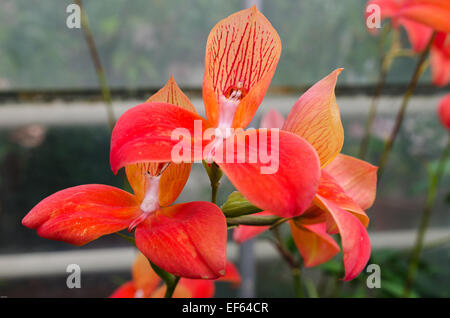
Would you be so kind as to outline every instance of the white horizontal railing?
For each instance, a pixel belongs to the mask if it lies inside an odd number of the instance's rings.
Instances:
[[[80,125],[107,124],[107,116],[104,102],[96,102],[82,101],[70,102],[54,101],[47,103],[7,103],[0,105],[0,128],[11,128],[34,123],[53,126],[72,125]],[[339,106],[342,114],[362,115],[367,116],[371,98],[363,95],[357,95],[355,96],[348,96],[338,97]],[[271,108],[275,108],[286,115],[298,99],[299,95],[275,96],[267,96],[258,110],[258,114],[262,114]],[[423,112],[435,112],[439,100],[442,95],[436,95],[432,96],[413,96],[408,109],[408,113]],[[400,104],[402,97],[394,96],[384,96],[379,98],[379,114],[392,114]],[[115,116],[117,117],[131,107],[144,102],[136,100],[118,100],[113,103]],[[199,113],[204,116],[204,108],[202,100],[197,97],[191,100]]]
[[[22,278],[40,276],[47,276],[66,275],[66,269],[69,264],[75,264],[79,265],[83,273],[126,271],[130,270],[132,264],[137,252],[135,248],[131,247],[127,248],[83,249],[72,251],[46,252],[19,254],[0,255],[0,279],[7,279]],[[395,249],[406,249],[411,247],[415,240],[416,231],[394,231],[390,232],[376,232],[370,234],[372,249],[388,248]],[[278,255],[272,244],[267,241],[261,240],[257,240],[254,245],[254,254],[257,260],[273,259],[279,256]],[[426,244],[432,244],[437,241],[450,239],[450,229],[432,229],[427,232]],[[238,245],[232,242],[228,246],[227,256],[229,260],[236,261],[238,257]]]

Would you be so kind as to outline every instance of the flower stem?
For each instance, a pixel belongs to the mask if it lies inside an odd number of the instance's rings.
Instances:
[[[229,226],[240,225],[263,226],[271,226],[281,221],[282,220],[287,220],[276,216],[264,215],[244,215],[236,217],[226,218],[227,223]]]
[[[399,56],[401,51],[399,47],[400,44],[399,39],[399,33],[394,28],[393,34],[392,43],[388,51],[382,56],[381,60],[381,64],[379,76],[378,80],[371,103],[365,129],[364,135],[361,141],[359,155],[359,159],[365,159],[370,141],[370,137],[377,111],[379,97],[385,85],[388,72],[391,68],[393,62],[397,56]],[[386,33],[380,39],[380,51],[382,51],[383,44],[386,38]]]
[[[208,164],[207,162],[203,161],[203,165],[209,177],[212,191],[211,194],[211,202],[215,204],[217,204],[217,198],[218,188],[220,184],[220,180],[223,175],[222,171],[221,170],[217,164],[213,162],[214,163]]]
[[[106,103],[106,105],[109,127],[110,125],[111,131],[114,127],[115,123],[115,118],[112,104],[112,100],[109,88],[107,82],[105,72],[101,62],[91,30],[89,25],[86,12],[84,8],[81,0],[75,0],[75,4],[76,4],[80,7],[81,15],[81,23],[84,36],[87,43],[90,55],[95,68],[98,80],[101,90],[103,98]]]
[[[383,151],[380,158],[378,172],[378,180],[380,181],[383,174],[393,145],[399,132],[400,128],[402,124],[409,101],[414,91],[421,76],[425,70],[427,65],[427,57],[434,39],[436,33],[434,32],[429,41],[426,48],[420,56],[415,69],[414,73],[412,77],[405,93],[403,97],[401,106],[397,114],[396,120],[392,131],[388,139],[386,140]]]
[[[292,276],[294,283],[294,287],[297,298],[303,298],[302,278],[301,263],[285,246],[282,238],[277,228],[276,228],[271,231],[274,235],[274,239],[270,241],[272,241],[282,257],[284,259],[291,269]]]
[[[403,297],[409,297],[412,289],[420,258],[421,253],[424,246],[424,240],[432,212],[436,199],[440,182],[442,178],[450,151],[450,133],[449,135],[447,144],[438,162],[437,168],[435,172],[431,177],[425,205],[418,230],[418,233],[414,247],[412,251],[407,274],[404,287]]]

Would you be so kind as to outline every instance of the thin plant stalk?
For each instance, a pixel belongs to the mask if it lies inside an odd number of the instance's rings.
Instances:
[[[392,43],[387,53],[382,54],[379,77],[377,83],[371,103],[367,120],[365,127],[365,132],[360,144],[359,157],[361,159],[365,159],[370,141],[370,137],[377,111],[379,97],[381,93],[384,88],[386,81],[387,75],[392,66],[393,62],[398,55],[399,51],[399,33],[394,29],[392,37]],[[383,50],[383,45],[386,39],[386,34],[388,31],[385,31],[380,38],[380,52],[384,51]],[[392,28],[387,28],[389,30]]]
[[[440,182],[445,171],[445,168],[450,151],[450,135],[449,133],[447,144],[439,159],[437,169],[430,179],[430,183],[425,204],[422,215],[414,247],[412,251],[404,287],[403,296],[405,297],[409,297],[413,286],[420,258],[421,253],[424,247],[424,242],[433,209],[435,204]]]
[[[301,270],[302,264],[284,245],[283,240],[277,228],[275,228],[271,230],[274,235],[274,239],[270,241],[272,241],[282,257],[284,259],[291,269],[291,272],[294,284],[294,288],[297,298],[303,298],[302,276],[302,272]]]
[[[100,57],[89,25],[87,15],[81,0],[75,0],[74,2],[80,7],[81,15],[81,24],[83,32],[89,51],[97,76],[103,98],[106,104],[106,107],[109,125],[112,131],[115,124],[115,117],[113,109],[112,100],[110,90],[108,86],[104,69],[102,65]]]
[[[396,117],[396,121],[389,137],[386,141],[380,159],[378,166],[378,180],[380,181],[385,169],[386,165],[388,161],[391,150],[402,125],[405,114],[411,97],[414,91],[421,76],[424,72],[427,66],[427,58],[432,44],[435,37],[435,31],[429,41],[425,50],[421,54],[417,63],[414,73],[412,77],[405,93],[403,97],[401,105]]]

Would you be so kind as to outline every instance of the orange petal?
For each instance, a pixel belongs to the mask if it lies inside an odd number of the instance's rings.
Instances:
[[[183,108],[194,113],[197,113],[194,106],[186,95],[182,91],[177,84],[172,75],[164,87],[154,94],[149,98],[148,98],[146,102],[161,102],[170,104],[178,106]]]
[[[332,202],[318,195],[317,195],[314,202],[324,211],[328,212],[333,221],[335,222],[341,237],[343,252],[343,259],[345,270],[345,281],[351,280],[359,275],[359,273],[363,270],[369,259],[371,250],[369,237],[365,228],[357,218],[350,213],[342,209]]]
[[[261,209],[270,211],[274,214],[283,217],[293,217],[302,214],[310,205],[317,190],[320,173],[318,157],[312,146],[303,139],[293,134],[284,131],[259,129],[261,130],[249,130],[230,137],[216,151],[215,161],[227,176],[231,182],[242,195],[253,204]],[[245,159],[242,155],[241,162],[235,160],[243,152],[238,149],[245,149]],[[227,152],[231,148],[224,146],[231,142],[235,145],[234,149]],[[268,159],[261,155],[261,151],[268,153]],[[220,153],[224,156],[219,158],[216,153]],[[230,153],[234,160],[227,158]]]
[[[238,227],[234,229],[233,234],[233,239],[238,243],[242,243],[255,237],[264,232],[270,228],[270,226],[255,226],[239,225]],[[254,215],[273,215],[272,213],[265,211],[253,214]]]
[[[203,95],[208,121],[216,128],[219,121],[219,97],[227,95],[232,89],[240,89],[244,94],[236,111],[232,127],[245,127],[249,124],[262,100],[273,76],[281,53],[281,42],[277,33],[268,20],[254,7],[237,12],[219,22],[210,32],[206,46],[205,63],[205,71],[203,85]]]
[[[177,164],[173,163],[163,173],[160,181],[159,202],[161,206],[167,206],[174,202],[183,189],[186,182],[187,182],[192,164],[190,163],[181,163]],[[178,106],[194,113],[197,113],[189,99],[181,90],[176,83],[172,76],[171,76],[168,82],[156,93],[149,98],[146,102],[159,102],[166,103]],[[131,165],[126,167],[126,171],[128,179],[137,197],[141,200],[144,196],[145,182],[145,171],[151,171],[154,176],[161,167],[161,162],[152,163],[148,162],[144,162]]]
[[[138,202],[132,194],[117,188],[105,185],[90,184],[69,188],[58,192],[46,198],[39,203],[26,215],[22,221],[23,225],[29,228],[36,229],[39,236],[49,239],[61,241],[80,246],[96,239],[101,236],[119,231],[127,227],[130,223],[139,213]]]
[[[438,110],[438,115],[441,122],[444,127],[448,130],[450,130],[450,94],[448,94],[443,97],[439,103]]]
[[[410,0],[405,2],[397,13],[395,17],[409,19],[428,26],[438,31],[450,33],[450,2],[447,0]]]
[[[344,133],[334,91],[338,76],[343,69],[337,69],[327,76],[318,82],[300,97],[290,112],[284,124],[283,129],[294,133],[306,139],[316,150],[319,156],[322,168],[335,158],[342,148],[344,139]]]
[[[114,293],[108,297],[110,298],[135,298],[137,290],[133,282],[131,281],[122,285],[117,289],[113,292]]]
[[[334,203],[341,208],[350,212],[354,214],[361,222],[366,228],[369,223],[369,219],[364,211],[352,198],[347,195],[345,191],[337,182],[333,177],[323,170],[322,172],[318,190],[317,194],[325,198]]]
[[[178,131],[182,131],[182,138],[190,153],[181,153],[188,161],[201,160],[203,146],[210,141],[204,140],[202,145],[202,139],[204,130],[208,128],[208,124],[203,118],[196,114],[174,105],[157,102],[152,102],[139,105],[130,109],[121,116],[117,122],[112,133],[110,160],[112,170],[116,173],[121,167],[137,163],[146,162],[165,162],[174,161],[171,150],[182,142],[179,138],[172,138],[172,133]]]
[[[434,85],[439,86],[444,86],[450,83],[450,35],[442,32],[437,33],[431,49],[431,69],[432,81]]]
[[[134,284],[136,289],[142,291],[144,297],[148,297],[157,287],[161,280],[159,276],[155,273],[150,264],[147,258],[141,253],[139,253],[136,258],[132,268],[132,275]]]
[[[350,197],[364,210],[366,210],[371,207],[375,199],[376,194],[377,176],[377,167],[367,162],[347,155],[340,154],[323,170],[334,178],[340,186],[344,189],[346,194]]]
[[[150,216],[143,222],[137,226],[135,234],[137,248],[156,265],[173,274],[184,277],[210,279],[225,275],[227,229],[225,217],[217,206],[208,202],[191,202],[182,204],[177,204],[160,210]]]
[[[305,267],[311,267],[316,266],[328,261],[338,253],[340,249],[339,247],[332,237],[326,233],[326,227],[325,223],[309,224],[303,224],[300,222],[291,221],[290,224],[292,236],[299,251],[303,258]]]
[[[284,117],[277,111],[273,109],[270,109],[262,118],[260,124],[260,128],[277,128],[281,129],[284,123]]]

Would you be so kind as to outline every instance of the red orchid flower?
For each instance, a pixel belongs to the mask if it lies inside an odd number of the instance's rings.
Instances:
[[[339,252],[339,247],[329,234],[339,233],[342,239],[344,263],[346,273],[343,280],[350,280],[357,276],[365,266],[370,256],[370,242],[366,230],[369,220],[364,210],[369,208],[375,199],[376,185],[376,168],[368,163],[346,155],[339,154],[343,144],[343,130],[334,92],[337,78],[342,69],[338,69],[317,83],[301,96],[291,111],[282,129],[298,134],[311,143],[317,151],[321,159],[322,171],[319,187],[312,204],[306,212],[290,221],[292,235],[306,266],[311,267],[326,262]],[[239,242],[249,239],[268,229],[268,227],[240,226],[234,231],[234,239]],[[272,214],[271,210],[259,213],[263,215]]]
[[[159,298],[164,297],[166,286],[161,284],[161,278],[154,272],[147,259],[143,254],[139,253],[132,267],[132,281],[126,283],[119,287],[110,297],[113,298]],[[178,283],[173,294],[173,298],[210,298],[214,296],[215,290],[215,281],[231,282],[233,287],[238,287],[241,282],[241,278],[237,269],[231,262],[227,262],[225,275],[216,280],[195,279],[181,278]]]
[[[438,116],[443,126],[448,130],[450,130],[450,94],[448,94],[443,97],[439,103],[438,110]]]
[[[415,52],[421,52],[425,49],[433,31],[431,27],[422,24],[406,18],[395,18],[407,0],[372,0],[367,2],[365,12],[366,22],[371,12],[367,10],[372,5],[377,5],[380,9],[381,19],[385,19],[389,18],[392,19],[392,24],[394,28],[399,28],[400,25],[405,29],[412,47]],[[376,33],[376,29],[369,29],[370,33]]]
[[[320,176],[320,166],[316,151],[305,139],[288,132],[250,130],[241,131],[248,125],[262,100],[274,73],[281,51],[281,43],[278,35],[270,23],[256,8],[252,7],[235,13],[221,21],[212,29],[206,45],[205,72],[203,87],[203,96],[205,105],[207,121],[194,112],[169,104],[149,102],[137,106],[127,111],[119,119],[112,133],[110,161],[113,171],[137,162],[167,162],[172,160],[172,150],[179,146],[180,141],[172,138],[173,132],[182,129],[184,133],[182,140],[189,148],[182,160],[190,162],[203,159],[216,162],[239,191],[256,205],[284,217],[298,216],[308,208],[316,192]],[[259,156],[252,163],[249,156],[263,149],[278,156],[274,159],[278,169],[272,173],[260,173],[270,165]],[[226,155],[231,155],[237,159],[239,148],[245,155],[243,162],[228,161]],[[214,134],[210,140],[203,137],[209,128],[213,128]],[[248,140],[257,140],[257,147],[249,146]],[[240,132],[230,133],[230,128],[241,128]],[[272,150],[272,143],[267,140],[276,140],[277,143]],[[236,147],[232,149],[228,147],[230,140]],[[271,189],[271,195],[267,196],[267,189]]]
[[[367,3],[367,6],[374,4],[379,5],[381,12],[381,18],[391,18],[393,22],[394,28],[400,25],[405,28],[414,51],[418,52],[422,52],[426,47],[434,30],[438,31],[431,47],[431,63],[432,81],[435,86],[446,86],[450,81],[450,1],[446,0],[372,0]],[[366,11],[366,18],[371,13]]]
[[[435,39],[431,48],[431,72],[433,84],[437,86],[444,86],[450,83],[450,33],[437,32]]]
[[[191,164],[183,163],[150,163],[144,160],[137,160],[126,164],[126,173],[134,194],[110,186],[94,184],[77,186],[60,191],[48,197],[35,206],[23,219],[23,225],[37,230],[38,235],[45,238],[62,241],[76,245],[84,245],[102,236],[129,228],[130,231],[135,228],[135,239],[138,249],[158,266],[169,272],[179,276],[195,278],[216,278],[225,274],[226,254],[226,235],[227,227],[224,215],[216,205],[208,202],[194,202],[172,205],[184,187],[189,175]],[[158,105],[168,105],[161,102],[177,104],[173,107],[194,111],[193,106],[171,78],[163,88],[149,99]]]

